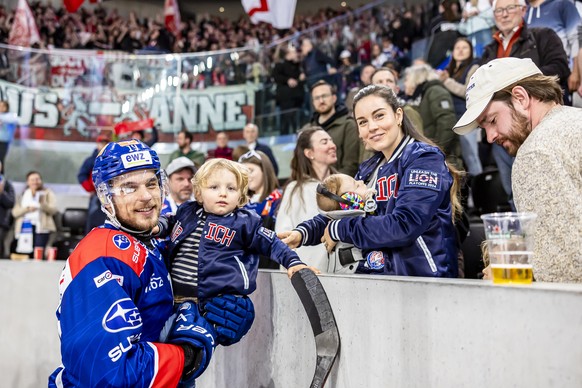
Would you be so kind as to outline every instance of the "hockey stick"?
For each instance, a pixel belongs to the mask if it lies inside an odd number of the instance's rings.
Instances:
[[[291,279],[292,284],[296,291],[303,305],[309,319],[314,334],[316,346],[316,366],[314,376],[309,388],[319,388],[323,387],[328,377],[340,349],[340,340],[339,333],[333,312],[324,289],[317,276],[310,269],[302,269],[295,273]]]

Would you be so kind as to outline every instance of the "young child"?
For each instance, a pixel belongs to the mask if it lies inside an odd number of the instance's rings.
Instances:
[[[334,220],[349,217],[371,215],[376,209],[376,203],[374,199],[375,190],[368,188],[363,181],[358,181],[346,174],[333,174],[326,178],[317,188],[316,200],[321,213],[330,219]],[[374,263],[367,263],[363,257],[361,250],[350,244],[340,242],[336,247],[326,246],[329,253],[328,272],[337,273],[354,273],[362,261],[362,266],[370,268],[370,273],[375,271]],[[291,248],[307,243],[309,237],[316,233],[317,227],[310,220],[300,224],[292,231],[278,234]]]
[[[338,210],[361,210],[367,213],[371,213],[375,210],[376,206],[374,199],[375,190],[368,188],[363,181],[358,181],[351,177],[345,174],[333,174],[328,177],[318,186],[316,199],[318,206],[322,211],[327,212]]]
[[[262,226],[261,218],[253,211],[240,208],[248,202],[248,176],[243,166],[230,160],[220,158],[210,160],[202,165],[192,180],[196,201],[186,202],[179,207],[175,215],[168,214],[160,217],[159,237],[169,237],[168,248],[170,255],[170,270],[175,302],[179,303],[189,300],[203,301],[220,294],[250,295],[256,288],[256,279],[259,261],[259,254],[267,256],[286,268],[289,278],[298,270],[307,267],[292,250],[276,237],[274,232]],[[316,269],[308,267],[318,273]]]

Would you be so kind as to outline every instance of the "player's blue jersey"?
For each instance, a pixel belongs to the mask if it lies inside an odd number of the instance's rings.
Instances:
[[[49,377],[49,387],[175,387],[181,378],[184,362],[183,350],[179,346],[157,342],[164,324],[172,313],[173,299],[170,278],[157,248],[148,249],[143,243],[126,233],[107,225],[92,230],[77,246],[67,261],[59,282],[60,302],[57,312],[61,345],[62,365]]]
[[[329,222],[329,234],[334,240],[352,244],[362,249],[364,263],[360,263],[361,272],[381,272],[388,275],[427,276],[438,277],[458,277],[458,247],[456,230],[452,221],[452,208],[450,198],[450,191],[453,179],[447,167],[444,154],[436,147],[406,137],[397,148],[389,161],[379,166],[384,157],[379,152],[361,165],[355,179],[367,182],[373,179],[374,171],[378,169],[375,187],[376,191],[377,216],[345,218]],[[320,239],[329,221],[325,216],[320,215],[301,224],[295,229],[302,233],[304,245],[315,245],[320,243]]]

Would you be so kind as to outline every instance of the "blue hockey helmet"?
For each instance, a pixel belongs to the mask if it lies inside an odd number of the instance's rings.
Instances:
[[[96,188],[103,183],[107,182],[116,177],[127,173],[133,171],[149,169],[159,171],[161,167],[160,161],[156,152],[139,140],[132,139],[126,141],[112,142],[108,143],[101,151],[96,158],[92,172],[92,180]]]
[[[143,170],[152,170],[158,178],[161,194],[161,199],[163,203],[165,197],[169,192],[165,173],[161,168],[161,164],[158,156],[156,152],[145,144],[140,141],[135,139],[125,141],[113,142],[108,143],[101,151],[96,158],[92,172],[92,179],[99,199],[102,205],[102,209],[116,226],[120,226],[113,207],[105,208],[112,203],[111,181],[115,178],[131,172]]]

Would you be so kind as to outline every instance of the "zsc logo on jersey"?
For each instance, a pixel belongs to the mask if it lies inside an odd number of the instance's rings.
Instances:
[[[377,270],[384,268],[385,264],[383,253],[380,251],[373,251],[368,254],[366,259],[369,267],[370,269]]]
[[[126,250],[131,246],[131,242],[127,236],[120,234],[116,234],[118,235],[113,236],[112,240],[114,244],[118,249],[122,250]]]
[[[105,330],[112,333],[121,332],[119,331],[134,329],[142,326],[142,319],[138,310],[130,298],[125,298],[117,301],[112,304],[106,313],[103,318],[102,325]]]
[[[93,279],[97,288],[99,288],[105,284],[112,280],[116,280],[119,284],[121,287],[123,284],[123,276],[113,274],[110,270],[107,270]]]
[[[180,236],[183,231],[183,227],[182,227],[180,222],[177,222],[174,227],[172,231],[171,240],[173,242]]]
[[[408,172],[405,180],[404,187],[414,187],[425,188],[437,191],[440,191],[441,187],[441,178],[439,173],[428,170],[413,169]]]

